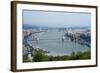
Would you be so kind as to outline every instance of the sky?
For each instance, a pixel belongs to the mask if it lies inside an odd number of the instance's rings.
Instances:
[[[77,27],[84,26],[82,27],[86,26],[90,26],[91,22],[91,14],[90,13],[86,13],[72,12],[61,12],[47,11],[43,11],[29,10],[23,10],[23,25],[27,25],[25,24],[30,25],[32,25],[46,27]]]

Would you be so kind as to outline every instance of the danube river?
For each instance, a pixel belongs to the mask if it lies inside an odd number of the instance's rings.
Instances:
[[[33,48],[37,49],[38,48],[42,49],[46,51],[49,51],[48,55],[59,56],[66,55],[70,55],[72,52],[85,51],[90,49],[91,48],[85,45],[78,44],[77,42],[72,41],[67,37],[64,36],[66,31],[52,30],[47,30],[39,33],[36,33],[32,34],[30,38],[29,37],[28,42],[32,47],[33,45]]]

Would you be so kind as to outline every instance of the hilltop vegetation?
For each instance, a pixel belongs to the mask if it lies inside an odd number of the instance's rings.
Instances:
[[[79,60],[90,59],[91,57],[91,55],[90,50],[89,50],[82,52],[78,51],[80,52],[73,52],[69,55],[58,56],[54,56],[46,54],[49,53],[40,49],[37,49],[32,55],[32,59],[31,61],[28,57],[28,55],[25,55],[23,58],[23,62],[36,62],[49,61],[58,61],[71,60]]]

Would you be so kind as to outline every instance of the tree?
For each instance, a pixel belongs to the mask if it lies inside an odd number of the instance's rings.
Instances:
[[[47,57],[46,52],[40,49],[39,49],[34,52],[36,53],[33,53],[33,58],[34,56],[33,61],[37,62],[42,61],[47,61],[48,59],[48,55]]]

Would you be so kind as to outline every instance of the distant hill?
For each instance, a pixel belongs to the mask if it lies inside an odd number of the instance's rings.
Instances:
[[[39,27],[34,25],[24,24],[23,25],[23,29],[38,29]]]
[[[76,29],[88,29],[86,28],[90,29],[90,26],[82,26],[70,27],[50,27],[44,26],[40,26],[29,24],[23,24],[23,29],[40,29],[38,28],[47,29],[63,29],[67,28]]]

